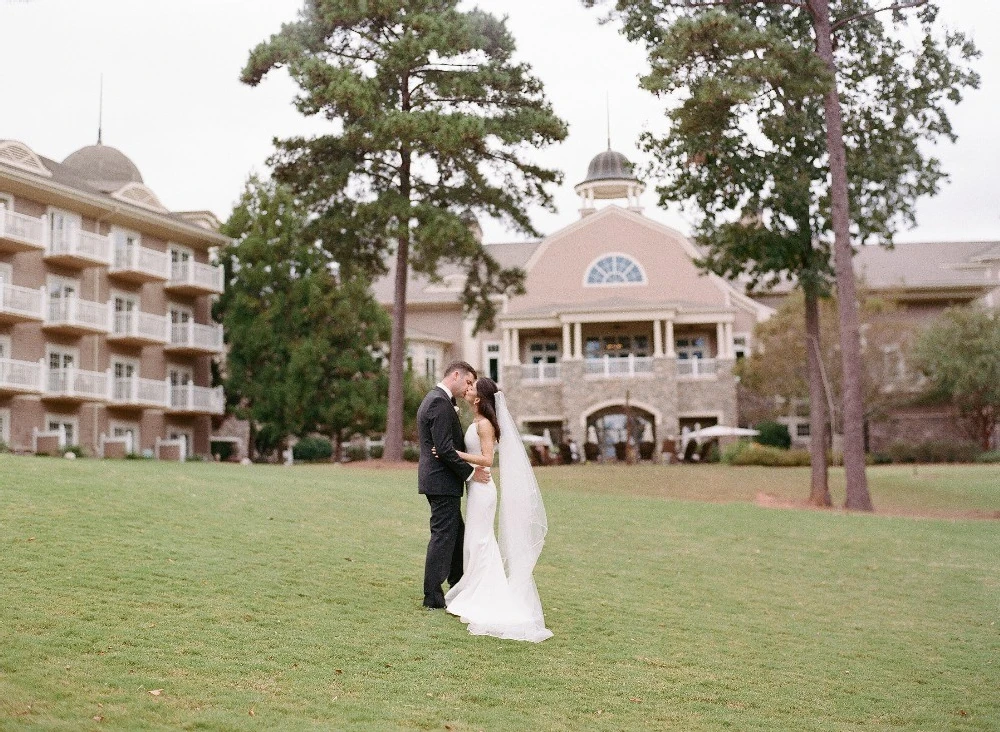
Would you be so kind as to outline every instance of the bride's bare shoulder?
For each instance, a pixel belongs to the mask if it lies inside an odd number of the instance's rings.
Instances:
[[[493,439],[495,436],[495,432],[492,423],[487,418],[480,418],[476,420],[477,431],[480,437]]]

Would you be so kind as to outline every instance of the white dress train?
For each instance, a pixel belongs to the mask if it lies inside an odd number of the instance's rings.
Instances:
[[[458,616],[466,623],[471,634],[495,636],[499,638],[540,642],[552,636],[552,632],[545,628],[540,606],[533,608],[531,598],[525,599],[510,583],[504,567],[504,562],[494,530],[494,523],[497,506],[497,487],[492,478],[487,484],[469,481],[463,550],[464,572],[462,579],[446,593],[445,599],[448,612]],[[483,454],[475,423],[469,427],[465,437],[468,452]]]

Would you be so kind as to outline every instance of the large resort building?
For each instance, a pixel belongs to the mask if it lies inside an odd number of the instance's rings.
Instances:
[[[0,439],[17,451],[54,451],[77,445],[93,455],[137,453],[170,455],[208,454],[213,418],[220,419],[225,407],[221,388],[211,388],[211,360],[223,353],[222,329],[211,320],[211,302],[223,287],[222,271],[211,262],[211,250],[229,242],[218,231],[218,221],[208,212],[169,212],[146,185],[135,165],[117,149],[99,143],[74,152],[61,163],[42,157],[20,142],[0,141]]]
[[[461,357],[500,383],[525,432],[548,433],[556,444],[570,435],[578,444],[596,438],[604,457],[614,457],[629,424],[633,442],[651,438],[657,446],[678,442],[685,430],[719,424],[734,426],[741,422],[733,365],[753,348],[753,327],[772,314],[792,288],[748,295],[743,286],[700,271],[693,261],[701,254],[687,237],[644,216],[639,201],[643,188],[625,157],[609,149],[592,159],[585,180],[575,187],[581,201],[580,218],[539,241],[485,245],[503,266],[519,266],[526,271],[526,293],[506,300],[494,331],[472,335],[472,320],[463,314],[459,298],[465,279],[461,271],[442,269],[439,282],[411,272],[408,279],[407,314],[408,365],[418,374],[434,381],[447,361]],[[995,242],[900,244],[893,250],[865,246],[856,253],[855,267],[867,290],[899,304],[901,317],[916,325],[925,324],[950,305],[1000,303],[1000,246]],[[958,433],[954,411],[937,406],[900,407],[869,430],[875,450],[896,439],[954,438]],[[792,404],[776,417],[789,426],[794,442],[808,444],[808,405]],[[918,377],[900,361],[897,377],[885,388],[917,391]],[[393,272],[375,284],[376,298],[391,310],[393,299]]]

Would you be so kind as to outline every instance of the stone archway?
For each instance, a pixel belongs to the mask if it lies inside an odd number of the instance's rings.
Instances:
[[[643,405],[631,403],[627,415],[625,403],[620,402],[598,406],[582,416],[585,423],[585,440],[590,441],[592,437],[596,437],[600,459],[605,460],[625,460],[625,446],[630,444],[638,458],[638,448],[644,437],[652,437],[651,441],[655,447],[657,437],[658,415]]]

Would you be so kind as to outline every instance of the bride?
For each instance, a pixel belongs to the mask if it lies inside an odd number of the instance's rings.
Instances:
[[[494,533],[494,519],[497,507],[497,487],[492,479],[487,483],[469,482],[463,551],[465,569],[462,579],[446,593],[447,611],[460,617],[472,634],[539,642],[553,635],[545,626],[542,609],[532,573],[544,541],[547,523],[539,489],[526,455],[515,423],[495,382],[488,378],[479,378],[467,391],[463,398],[473,407],[475,419],[464,437],[469,453],[459,452],[460,457],[474,465],[492,467],[498,441],[501,491],[499,506],[499,544]]]

